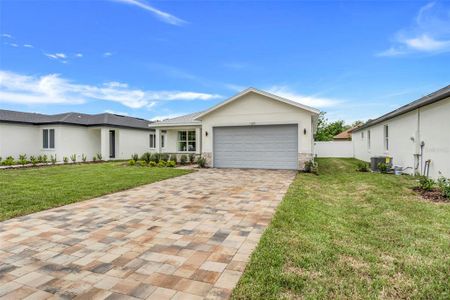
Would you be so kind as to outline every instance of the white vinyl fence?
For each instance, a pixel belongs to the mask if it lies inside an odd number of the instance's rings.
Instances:
[[[323,142],[314,142],[314,155],[317,157],[343,157],[341,158],[350,157],[354,157],[354,154],[352,141],[327,141]]]

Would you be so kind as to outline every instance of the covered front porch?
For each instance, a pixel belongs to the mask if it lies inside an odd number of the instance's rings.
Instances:
[[[155,148],[156,152],[161,153],[167,153],[180,155],[185,154],[192,154],[201,155],[201,144],[202,136],[201,126],[168,126],[166,127],[159,127],[155,128]]]

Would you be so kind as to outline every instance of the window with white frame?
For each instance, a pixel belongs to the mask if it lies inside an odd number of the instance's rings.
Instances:
[[[389,150],[389,129],[388,125],[385,125],[384,128],[384,142],[385,150]]]
[[[369,129],[367,132],[367,139],[368,149],[370,149],[371,145],[371,132]]]
[[[163,134],[162,133],[160,141],[161,145],[161,148],[165,148],[165,135]]]
[[[54,149],[55,147],[55,129],[43,129],[43,149]]]
[[[153,133],[149,135],[149,147],[153,149],[156,148],[156,135]]]
[[[196,151],[196,134],[195,130],[191,131],[188,130],[184,131],[178,131],[177,138],[177,151],[182,152],[191,152]]]

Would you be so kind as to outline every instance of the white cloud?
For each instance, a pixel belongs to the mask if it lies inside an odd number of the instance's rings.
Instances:
[[[4,34],[3,32],[2,37],[9,38],[13,38],[12,35],[5,33]]]
[[[157,18],[166,23],[179,26],[184,24],[187,23],[187,22],[166,12],[160,10],[155,8],[144,1],[140,0],[112,0],[114,1],[132,5],[139,7],[150,12],[156,16]]]
[[[153,121],[160,121],[164,120],[178,117],[187,114],[185,113],[174,113],[172,114],[162,115],[158,115],[151,118],[150,120]]]
[[[102,56],[107,57],[112,56],[112,53],[110,52],[106,52],[102,54],[104,55]]]
[[[101,85],[76,84],[62,77],[58,74],[51,74],[40,76],[33,76],[23,75],[7,71],[0,71],[0,103],[37,104],[80,104],[88,102],[90,100],[101,100],[115,102],[131,108],[150,108],[154,106],[159,102],[179,100],[178,101],[208,100],[221,98],[221,95],[186,91],[150,91],[129,88],[127,84],[115,82],[111,82]]]
[[[83,54],[81,53],[77,53],[76,52],[75,57],[82,58],[83,56]]]
[[[19,45],[15,43],[10,43],[8,44],[12,47],[19,47]]]
[[[435,3],[434,1],[421,7],[414,20],[413,25],[408,28],[398,31],[395,36],[391,47],[376,54],[378,56],[388,56],[393,57],[416,53],[428,53],[435,54],[439,53],[450,52],[450,9]]]
[[[106,110],[103,112],[117,115],[127,116],[130,115],[126,112],[123,112],[110,110]]]
[[[28,48],[34,48],[34,46],[30,44],[24,44],[23,47]]]
[[[310,96],[303,95],[296,92],[292,90],[286,86],[274,86],[266,90],[271,93],[287,99],[295,101],[302,104],[316,108],[320,108],[331,107],[335,106],[342,102],[342,101],[335,99],[322,97]]]
[[[49,53],[45,53],[43,54],[49,58],[54,59],[61,62],[62,63],[66,64],[68,61],[66,60],[67,56],[66,54],[62,53],[52,53],[54,54]]]

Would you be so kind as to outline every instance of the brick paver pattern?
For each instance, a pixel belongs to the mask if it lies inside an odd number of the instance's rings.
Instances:
[[[5,221],[0,223],[0,297],[10,299],[227,299],[240,277],[265,228],[269,223],[275,210],[295,176],[295,171],[205,169],[186,175],[89,200]]]

